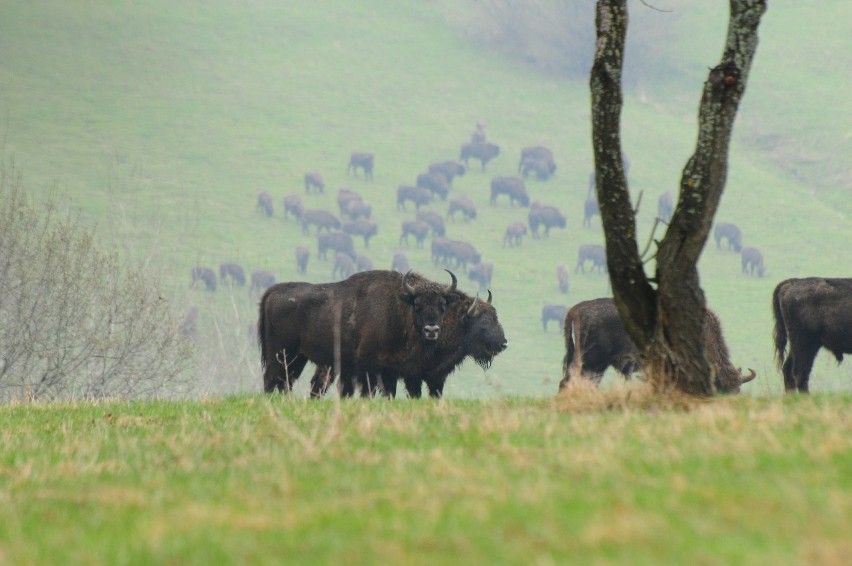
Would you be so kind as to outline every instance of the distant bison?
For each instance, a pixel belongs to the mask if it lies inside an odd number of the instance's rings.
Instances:
[[[591,221],[594,216],[600,214],[598,202],[594,195],[587,197],[584,206],[584,215],[583,226],[591,226]]]
[[[588,260],[592,262],[592,271],[598,271],[604,273],[608,272],[607,265],[606,252],[604,246],[599,244],[581,244],[578,250],[578,259],[575,272],[585,271],[585,264]]]
[[[463,241],[449,240],[442,238],[434,238],[431,247],[433,261],[436,265],[440,259],[444,264],[449,266],[454,264],[461,267],[466,268],[468,263],[475,264],[481,262],[481,255],[472,244]]]
[[[398,272],[403,273],[407,273],[410,269],[410,264],[408,258],[406,254],[402,252],[396,252],[393,256],[391,269]]]
[[[365,179],[373,180],[374,158],[372,153],[353,152],[350,156],[349,163],[347,169],[347,174],[351,173],[357,176],[357,171],[360,167],[363,171]]]
[[[356,201],[352,200],[347,204],[343,214],[353,220],[358,220],[359,218],[370,219],[372,212],[372,206],[362,201]]]
[[[425,188],[404,185],[397,188],[397,210],[407,210],[404,204],[408,201],[413,202],[419,211],[420,206],[427,205],[431,200],[431,191]]]
[[[558,265],[556,271],[558,284],[560,291],[564,294],[568,292],[569,288],[569,276],[568,271],[566,265],[563,263]]]
[[[534,172],[539,180],[545,180],[552,176],[556,169],[556,167],[552,151],[548,148],[542,146],[524,147],[521,152],[521,156],[518,167],[518,173],[526,178],[530,172]]]
[[[747,246],[742,248],[741,255],[741,264],[742,272],[752,276],[756,275],[759,277],[763,277],[765,272],[763,255],[756,247]]]
[[[359,253],[356,258],[355,267],[356,265],[356,271],[359,272],[369,271],[373,269],[373,264],[372,260],[368,257]]]
[[[476,159],[481,162],[481,170],[484,171],[488,162],[499,155],[500,147],[495,144],[484,142],[482,143],[466,143],[461,146],[460,157],[460,161],[464,162],[467,167],[470,158]]]
[[[442,200],[446,200],[450,187],[444,175],[439,173],[426,173],[417,175],[416,186],[428,189],[433,195],[438,195]]]
[[[407,245],[408,243],[408,236],[411,235],[415,237],[417,247],[422,248],[424,240],[428,235],[430,231],[430,225],[424,222],[417,220],[402,221],[402,230],[399,242],[401,246],[404,240]]]
[[[318,234],[317,238],[318,244],[318,257],[324,259],[328,256],[326,254],[329,249],[339,252],[343,252],[350,256],[353,260],[356,256],[354,248],[354,244],[351,236],[341,232],[331,232],[327,233]]]
[[[537,205],[531,207],[528,217],[530,229],[534,238],[538,238],[539,234],[538,230],[540,226],[544,226],[544,236],[547,237],[551,228],[566,228],[567,222],[565,217],[557,208],[550,206]]]
[[[364,238],[365,247],[369,247],[369,239],[377,235],[378,231],[378,227],[375,222],[368,220],[356,220],[352,221],[344,222],[342,226],[342,231],[347,234],[354,236],[360,236]]]
[[[310,253],[307,247],[301,244],[296,246],[295,253],[296,260],[299,273],[304,274],[306,273],[308,263],[310,255]]]
[[[438,236],[445,236],[445,225],[443,217],[439,214],[433,211],[417,211],[416,219],[427,223],[431,227],[433,235]]]
[[[456,161],[444,161],[442,162],[434,163],[429,166],[428,171],[430,173],[443,175],[449,185],[452,185],[453,179],[458,176],[463,176],[466,171],[465,165]]]
[[[669,192],[665,192],[659,197],[658,204],[658,208],[657,217],[663,222],[668,223],[671,219],[674,207],[672,194]]]
[[[333,279],[339,274],[340,279],[345,279],[351,276],[356,270],[354,261],[348,254],[341,252],[336,252],[335,261],[331,277]]]
[[[199,314],[199,310],[195,305],[189,307],[180,328],[180,334],[183,336],[194,339],[197,335],[197,322]]]
[[[199,282],[203,282],[207,291],[215,291],[217,287],[217,281],[215,273],[212,269],[205,267],[195,267],[191,269],[191,288],[195,288]]]
[[[493,275],[494,267],[492,262],[482,262],[475,265],[473,265],[469,271],[469,279],[478,283],[480,292],[484,292],[491,284]]]
[[[527,234],[527,226],[519,221],[506,227],[503,240],[503,247],[509,246],[510,247],[519,246],[522,242],[523,237]]]
[[[542,309],[541,319],[543,330],[547,332],[548,321],[556,321],[559,329],[561,328],[565,316],[568,311],[568,306],[549,304],[544,306]]]
[[[283,199],[284,217],[287,218],[290,214],[295,218],[299,217],[304,207],[301,197],[297,194],[292,194],[284,197]]]
[[[338,192],[336,199],[340,213],[343,214],[350,202],[363,200],[361,196],[356,192],[347,188],[340,188]]]
[[[256,207],[256,211],[259,211],[269,217],[273,216],[273,203],[272,198],[269,193],[264,191],[259,193],[257,197]]]
[[[447,218],[452,218],[454,221],[456,212],[460,212],[462,215],[465,221],[471,220],[477,218],[477,213],[475,205],[471,199],[462,196],[451,200],[448,209]]]
[[[240,286],[244,286],[246,281],[243,269],[240,265],[230,262],[220,264],[219,271],[220,280],[224,285],[227,280],[236,285]]]
[[[251,279],[251,289],[255,291],[263,291],[275,284],[276,280],[275,276],[272,272],[264,270],[257,270],[252,272]]]
[[[317,234],[324,229],[330,231],[341,228],[341,223],[339,219],[328,211],[317,209],[309,209],[301,211],[300,222],[302,226],[302,230],[304,234],[309,234],[309,229],[311,225],[317,225]]]
[[[495,177],[491,182],[491,190],[490,201],[491,205],[495,205],[498,196],[504,194],[508,196],[512,205],[516,203],[524,207],[529,206],[530,201],[524,181],[516,177]]]
[[[312,189],[319,193],[324,192],[325,184],[323,178],[321,174],[317,172],[311,172],[304,175],[304,184],[306,193],[310,193]]]
[[[742,234],[740,229],[733,223],[717,222],[714,228],[714,239],[718,248],[721,249],[721,240],[726,239],[727,241],[728,249],[738,252],[742,251]]]

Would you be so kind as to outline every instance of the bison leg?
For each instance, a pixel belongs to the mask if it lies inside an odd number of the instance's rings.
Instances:
[[[334,376],[330,367],[317,366],[314,374],[311,380],[310,398],[317,399],[323,397],[334,380]]]
[[[404,376],[404,383],[408,394],[410,398],[415,399],[419,399],[422,395],[422,380],[420,377],[416,377]]]
[[[792,376],[795,381],[795,388],[802,393],[808,393],[809,389],[808,385],[809,381],[809,377],[814,361],[819,349],[819,344],[814,344],[808,343],[804,345],[796,345],[795,352],[791,340],[791,353],[788,359],[792,358]],[[787,385],[787,380],[785,374],[785,388]]]
[[[380,376],[380,384],[382,395],[389,398],[395,398],[397,390],[398,377],[395,373],[384,371]]]
[[[292,389],[293,384],[299,376],[307,363],[307,358],[301,354],[295,355],[288,355],[283,351],[276,353],[273,362],[266,365],[264,373],[264,390],[266,393],[283,392],[289,393]]]

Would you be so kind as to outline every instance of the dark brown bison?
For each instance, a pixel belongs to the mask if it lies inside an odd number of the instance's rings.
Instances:
[[[642,368],[639,351],[628,336],[612,299],[602,298],[578,303],[569,310],[564,319],[564,330],[566,354],[563,360],[563,378],[560,383],[560,390],[579,374],[597,384],[601,381],[604,371],[611,366],[626,379]],[[707,308],[704,327],[705,353],[714,374],[714,388],[721,393],[738,393],[741,385],[755,378],[753,369],[748,376],[743,375],[731,362],[718,317]]]
[[[522,242],[523,237],[527,234],[527,226],[519,221],[506,227],[503,240],[503,247],[509,246],[510,247],[519,246]]]
[[[800,279],[788,279],[778,284],[773,292],[772,305],[774,320],[774,342],[777,365],[782,372],[786,391],[807,393],[809,389],[809,376],[816,356],[820,349],[824,348],[832,353],[839,364],[843,361],[843,354],[852,354],[852,278],[828,278],[812,277]]]
[[[410,272],[403,275],[393,271],[368,271],[354,274],[342,282],[315,285],[308,283],[285,283],[274,285],[264,293],[259,306],[258,333],[265,392],[289,392],[309,360],[318,366],[336,368],[346,379],[341,382],[341,395],[350,397],[354,392],[354,375],[380,375],[384,372],[393,372],[399,375],[412,375],[419,372],[425,358],[438,343],[448,306],[459,299],[454,274],[452,286],[443,285]]]
[[[566,218],[556,207],[539,205],[531,206],[528,218],[530,229],[534,238],[539,238],[539,234],[538,230],[540,226],[544,226],[544,237],[548,237],[550,228],[558,228],[565,229],[567,224]]]
[[[284,219],[291,215],[295,218],[299,217],[304,207],[301,197],[297,194],[286,195],[283,199]]]
[[[559,328],[561,328],[563,321],[568,310],[568,306],[549,304],[542,307],[541,319],[543,330],[547,331],[548,322],[552,320],[557,322]]]
[[[467,221],[477,218],[477,213],[475,205],[472,200],[463,196],[451,200],[448,208],[447,217],[455,220],[455,216],[456,212],[460,212],[462,215],[464,220]]]
[[[392,262],[391,269],[398,272],[403,273],[407,273],[410,269],[410,264],[407,255],[403,252],[396,252],[392,258]]]
[[[340,232],[330,232],[326,233],[318,234],[317,238],[318,246],[318,258],[326,259],[326,254],[329,249],[339,252],[345,253],[350,256],[353,260],[356,256],[353,239],[350,235]]]
[[[431,229],[434,236],[445,236],[445,225],[443,217],[439,214],[433,211],[417,211],[416,219],[427,223]]]
[[[299,217],[302,228],[303,234],[309,234],[309,230],[311,225],[317,226],[317,231],[318,235],[323,230],[331,231],[341,228],[341,221],[334,215],[327,211],[319,209],[304,209]]]
[[[309,261],[310,253],[307,247],[300,244],[295,247],[295,253],[298,272],[302,274],[306,273],[308,262]]]
[[[759,277],[763,277],[765,272],[763,255],[756,247],[747,246],[742,248],[741,253],[741,266],[742,272],[752,276],[756,275]]]
[[[221,263],[219,267],[219,273],[220,281],[225,285],[229,280],[231,284],[234,284],[240,286],[244,286],[246,281],[243,268],[238,264],[231,262]]]
[[[500,149],[498,145],[487,142],[481,143],[466,143],[461,146],[459,161],[463,161],[467,168],[470,159],[478,159],[481,163],[481,170],[484,171],[488,162],[499,155]]]
[[[347,204],[343,214],[353,220],[357,220],[361,218],[366,219],[370,219],[372,212],[372,206],[362,201],[351,201]]]
[[[406,201],[410,201],[414,203],[417,210],[423,205],[427,205],[431,200],[431,192],[426,188],[403,185],[398,187],[397,192],[397,210],[407,210],[405,206]]]
[[[448,266],[454,265],[466,269],[468,263],[475,264],[481,262],[481,255],[471,243],[461,241],[438,239],[433,239],[433,244],[432,248],[433,256],[433,260],[436,251],[435,244],[437,240],[443,261]]]
[[[578,250],[578,259],[575,272],[585,272],[585,264],[588,260],[592,262],[592,272],[597,271],[603,273],[608,272],[606,254],[604,246],[599,244],[581,244]]]
[[[370,153],[354,152],[351,153],[349,163],[347,169],[347,174],[353,174],[357,177],[357,171],[359,168],[363,170],[364,178],[372,180],[373,178],[374,160],[374,155]]]
[[[408,236],[411,235],[415,237],[416,245],[417,247],[422,248],[425,239],[428,235],[431,229],[428,223],[417,220],[408,220],[402,222],[402,230],[399,242],[401,246],[403,241],[408,245]]]
[[[594,216],[600,214],[598,202],[595,196],[593,195],[586,198],[584,205],[584,216],[583,225],[587,227],[591,225],[591,221]]]
[[[442,162],[434,163],[429,166],[428,171],[430,173],[443,175],[447,182],[447,184],[451,186],[454,178],[458,176],[463,176],[466,171],[465,165],[459,162],[453,161],[444,161]]]
[[[268,217],[273,216],[273,203],[272,198],[268,192],[263,191],[258,194],[256,204],[256,210],[264,214]]]
[[[190,288],[195,288],[198,284],[200,282],[204,283],[206,291],[216,291],[217,285],[217,281],[215,273],[212,269],[205,267],[193,267],[191,270],[191,283]]]
[[[568,271],[566,265],[563,263],[557,266],[556,272],[558,284],[560,292],[564,294],[568,292],[569,288],[569,276]]]
[[[530,202],[525,184],[522,179],[515,177],[495,177],[491,182],[491,190],[490,201],[491,205],[495,205],[499,195],[504,194],[508,196],[510,200],[510,204],[518,204],[523,207],[528,207]]]
[[[369,271],[373,269],[373,264],[372,260],[368,257],[359,253],[356,258],[355,267],[356,265],[356,271],[359,272]]]
[[[319,193],[324,193],[325,184],[322,175],[317,172],[311,172],[304,175],[304,184],[306,193],[310,193],[312,189]]]
[[[548,148],[541,146],[534,146],[532,147],[526,147],[521,150],[521,156],[518,167],[518,173],[526,178],[530,172],[534,172],[539,180],[545,180],[552,176],[557,168],[554,159],[552,151]]]
[[[478,283],[480,292],[484,292],[491,284],[494,268],[493,262],[484,262],[478,263],[472,266],[468,273],[470,279]]]
[[[352,275],[356,270],[355,264],[352,258],[347,253],[337,252],[335,257],[335,261],[331,277],[334,279],[339,275],[340,279],[345,279]]]
[[[657,217],[663,222],[668,223],[671,219],[674,208],[673,197],[671,192],[665,192],[658,198],[658,206]]]
[[[336,198],[340,213],[343,214],[350,203],[354,201],[358,202],[363,200],[362,196],[353,190],[346,188],[340,188]]]
[[[728,249],[738,252],[742,251],[742,234],[740,229],[733,223],[717,222],[714,228],[714,239],[718,249],[721,249],[721,240],[726,238]]]
[[[276,279],[274,274],[272,272],[264,270],[256,270],[252,272],[251,279],[251,290],[261,292],[275,284]]]
[[[442,200],[446,200],[450,187],[443,174],[437,173],[426,173],[417,175],[416,186],[419,187],[428,189],[433,195],[438,195]]]
[[[342,226],[342,230],[343,232],[352,236],[360,236],[364,238],[365,247],[369,247],[369,239],[377,235],[378,231],[378,227],[376,223],[372,221],[363,219],[344,222]]]

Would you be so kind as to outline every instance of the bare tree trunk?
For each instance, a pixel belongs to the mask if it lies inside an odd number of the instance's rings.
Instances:
[[[595,157],[596,187],[606,242],[607,258],[615,303],[628,332],[642,353],[644,366],[654,384],[662,390],[675,386],[688,393],[705,396],[713,394],[713,376],[704,352],[703,334],[705,299],[698,277],[697,262],[705,244],[726,180],[729,142],[739,102],[744,93],[751,62],[757,47],[757,30],[767,0],[730,0],[730,16],[726,45],[720,64],[711,70],[704,86],[699,112],[699,134],[695,151],[683,170],[678,201],[667,231],[658,245],[655,277],[649,278],[645,273],[636,238],[636,223],[621,159],[620,116],[622,102],[621,77],[627,21],[626,0],[598,0],[596,17],[597,43],[591,78],[593,143]]]

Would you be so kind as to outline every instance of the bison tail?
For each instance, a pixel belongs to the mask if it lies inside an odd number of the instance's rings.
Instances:
[[[256,334],[260,352],[261,370],[265,373],[267,366],[267,362],[265,358],[265,345],[267,340],[266,333],[266,306],[265,304],[269,295],[269,289],[267,289],[260,300]]]
[[[787,345],[787,332],[780,301],[780,294],[783,283],[775,287],[772,299],[772,304],[774,319],[774,339],[776,363],[778,368],[782,368],[784,358]]]
[[[571,378],[571,369],[574,364],[577,345],[575,342],[575,336],[577,336],[577,320],[566,318],[564,324],[564,330],[566,350],[566,354],[563,360],[563,383],[568,383]]]

